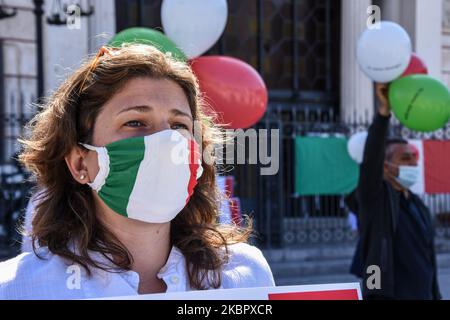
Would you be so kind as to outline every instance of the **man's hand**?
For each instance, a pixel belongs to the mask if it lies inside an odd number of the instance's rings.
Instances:
[[[391,110],[390,105],[388,99],[388,90],[389,86],[388,84],[384,84],[376,83],[375,86],[376,90],[376,94],[379,104],[378,111],[382,116],[389,117],[391,113]]]

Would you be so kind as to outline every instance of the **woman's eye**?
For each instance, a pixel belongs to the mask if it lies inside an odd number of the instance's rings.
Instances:
[[[143,126],[143,123],[139,121],[135,120],[131,120],[133,121],[128,121],[125,125],[125,126],[134,127],[139,127]]]
[[[172,125],[172,129],[174,130],[181,129],[189,130],[187,125],[180,123],[174,123],[176,124]]]

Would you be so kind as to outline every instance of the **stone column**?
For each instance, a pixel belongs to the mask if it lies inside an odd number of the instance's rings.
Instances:
[[[95,11],[94,15],[90,17],[88,24],[89,32],[89,52],[96,52],[100,47],[108,42],[116,32],[116,23],[115,0],[91,0],[92,5],[95,7]]]
[[[78,68],[81,62],[86,56],[88,51],[87,48],[87,21],[83,16],[79,28],[69,28],[67,24],[61,25],[51,25],[44,22],[44,59],[45,85],[46,95],[48,95],[59,86],[64,79],[74,70]],[[53,13],[52,10],[57,9],[63,18],[65,17],[63,8],[53,8],[54,1],[45,1],[45,11],[47,16]]]
[[[423,0],[416,0],[415,32],[414,47],[417,54],[425,60],[427,64],[430,76],[441,79],[442,75],[442,25],[443,5],[442,0],[435,0],[431,1]]]
[[[342,32],[341,49],[341,118],[344,123],[350,124],[371,122],[373,115],[374,105],[373,84],[371,80],[363,74],[359,67],[356,57],[356,48],[358,39],[361,33],[366,29],[368,16],[367,9],[371,4],[371,0],[342,0],[342,23],[341,28]]]
[[[443,5],[443,0],[402,0],[398,1],[382,0],[382,20],[390,20],[398,23],[403,26],[410,36],[412,41],[413,51],[415,52],[426,61],[431,76],[440,79],[442,70],[442,46],[443,42],[442,35]]]
[[[93,5],[95,11],[93,15],[88,17],[81,17],[80,29],[70,29],[66,25],[60,26],[56,26],[46,25],[44,29],[45,38],[45,59],[46,83],[45,88],[49,91],[56,89],[63,79],[74,70],[79,67],[80,63],[90,54],[94,54],[100,46],[106,44],[115,33],[116,26],[115,7],[115,0],[91,0],[89,1],[80,1],[84,7],[88,3]],[[46,9],[47,15],[51,10],[52,1],[46,1]]]

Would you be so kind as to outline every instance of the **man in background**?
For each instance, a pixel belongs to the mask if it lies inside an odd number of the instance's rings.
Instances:
[[[360,238],[360,255],[363,267],[363,294],[365,299],[418,299],[423,300],[441,299],[437,278],[436,257],[434,247],[434,234],[430,212],[424,204],[410,189],[420,175],[414,148],[402,139],[387,139],[391,110],[387,97],[388,85],[376,84],[376,91],[379,104],[378,111],[368,133],[363,162],[360,168],[360,178],[357,190],[358,213]],[[374,279],[371,275],[378,276],[372,270],[376,270],[379,268],[380,284],[369,285]]]

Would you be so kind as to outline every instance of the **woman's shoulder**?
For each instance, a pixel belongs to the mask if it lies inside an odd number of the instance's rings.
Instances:
[[[263,264],[268,264],[261,250],[255,246],[246,243],[240,242],[242,243],[236,243],[228,246],[228,248],[231,260],[237,261],[245,263],[245,262]]]
[[[0,299],[30,299],[51,298],[51,292],[58,292],[66,287],[67,265],[62,258],[42,250],[41,249],[39,257],[33,252],[23,253],[9,260],[0,263]],[[47,290],[50,292],[45,292]]]
[[[20,254],[15,257],[0,263],[0,287],[4,288],[3,287],[8,284],[12,281],[20,278],[24,276],[30,276],[30,273],[28,271],[34,270],[34,267],[42,265],[39,260],[34,253],[26,252],[21,254]]]
[[[271,269],[261,250],[256,247],[246,243],[238,243],[228,246],[229,254],[229,260],[225,265],[223,271],[223,288],[267,287],[274,286],[275,284]]]

